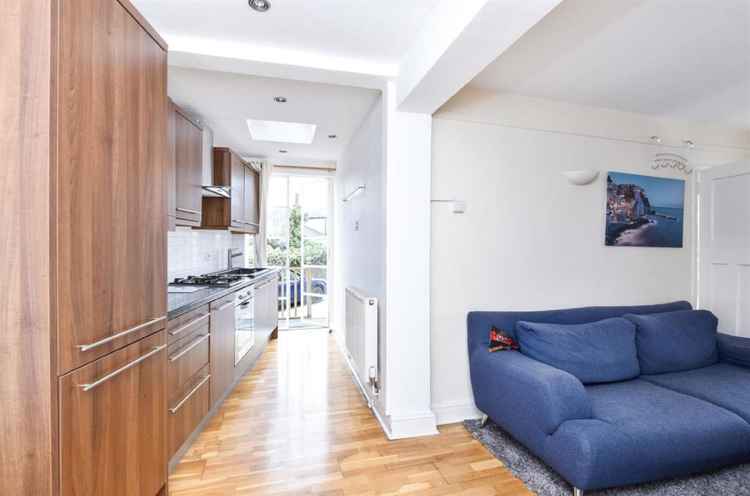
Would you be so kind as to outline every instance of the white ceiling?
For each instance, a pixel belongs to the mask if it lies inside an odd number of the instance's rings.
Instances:
[[[213,129],[215,146],[227,146],[247,157],[269,157],[277,163],[308,165],[334,164],[337,160],[379,95],[379,91],[342,86],[249,76],[230,73],[169,67],[169,95],[178,105],[197,115]],[[247,123],[249,119],[317,124],[316,136],[312,144],[291,144],[257,141],[252,140]],[[287,97],[287,103],[278,103],[273,100],[277,96]],[[328,139],[329,134],[337,134],[337,139]],[[288,150],[285,155],[278,152],[282,149]]]
[[[566,0],[474,79],[471,85],[485,89],[634,112],[695,120],[711,121],[750,128],[750,0]]]
[[[204,41],[211,44],[226,42],[245,45],[247,50],[257,50],[305,52],[311,56],[321,56],[348,59],[358,64],[364,59],[373,64],[396,66],[406,49],[417,35],[424,20],[440,0],[402,0],[394,4],[367,0],[271,0],[272,7],[267,13],[258,13],[249,8],[247,0],[131,0],[138,9],[170,44],[195,46]]]

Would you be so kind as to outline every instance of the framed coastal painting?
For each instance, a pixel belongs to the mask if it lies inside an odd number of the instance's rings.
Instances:
[[[605,245],[613,246],[683,248],[684,222],[685,181],[683,180],[615,172],[609,172],[607,179],[607,192]]]

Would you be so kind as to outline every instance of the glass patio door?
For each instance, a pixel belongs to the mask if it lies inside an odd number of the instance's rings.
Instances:
[[[269,210],[267,242],[267,261],[269,266],[278,267],[282,272],[279,294],[280,329],[324,328],[329,326],[329,282],[328,273],[331,197],[332,182],[329,177],[274,174],[269,185]]]

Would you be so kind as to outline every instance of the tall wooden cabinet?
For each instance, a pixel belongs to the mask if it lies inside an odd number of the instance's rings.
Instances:
[[[165,327],[166,323],[166,251],[165,247],[167,114],[165,52],[122,5],[113,0],[61,0],[59,4],[59,84],[57,187],[57,294],[58,372],[62,374]]]
[[[4,358],[3,386],[0,390],[0,436],[2,493],[24,495],[153,495],[165,491],[166,477],[166,358],[165,341],[166,311],[167,143],[166,44],[127,0],[4,0],[0,6],[0,43],[4,55],[0,81],[0,117],[5,125],[0,150],[4,163],[0,183],[5,208],[0,223],[0,256],[9,266],[8,274],[0,280],[0,353]]]

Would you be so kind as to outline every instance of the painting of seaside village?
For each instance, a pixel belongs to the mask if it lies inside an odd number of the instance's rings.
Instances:
[[[683,248],[684,224],[684,207],[685,181],[681,180],[614,172],[609,172],[607,179],[607,198],[605,242],[607,246]]]

